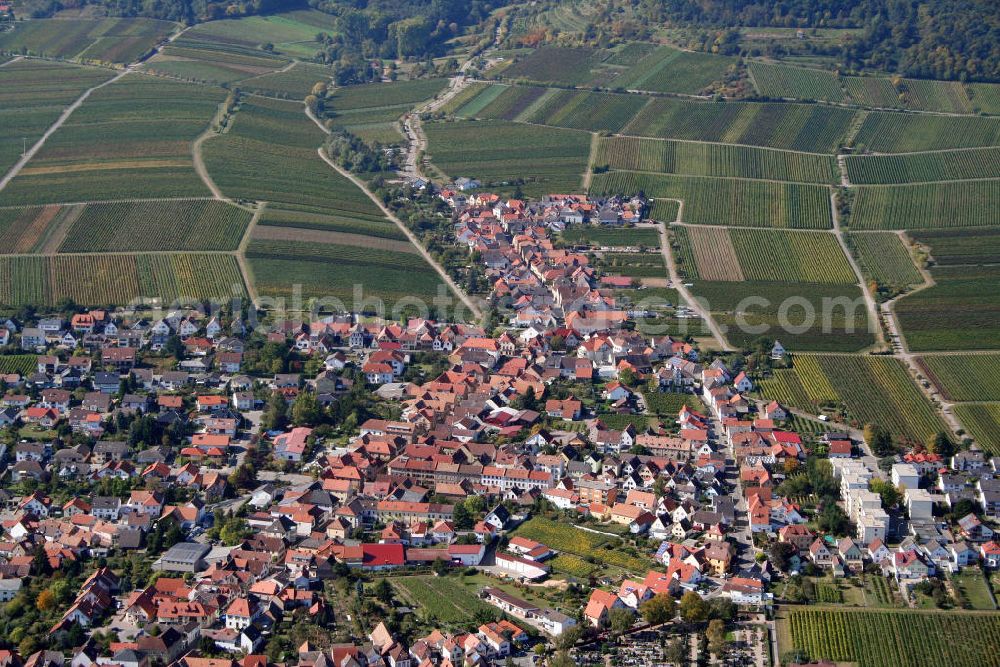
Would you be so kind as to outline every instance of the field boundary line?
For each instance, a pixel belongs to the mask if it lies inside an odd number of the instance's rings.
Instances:
[[[592,131],[591,136],[590,148],[587,162],[583,176],[582,184],[582,188],[585,192],[589,192],[591,186],[594,163],[597,155],[600,139],[598,133]]]
[[[873,296],[869,290],[862,271],[846,242],[840,223],[836,188],[831,187],[829,192],[831,217],[833,225],[832,232],[853,271],[865,302],[867,312],[870,323],[869,327],[873,329],[876,337],[876,348],[880,351],[891,349],[887,342],[881,323],[878,306]]]
[[[717,180],[744,181],[764,182],[766,183],[811,186],[825,188],[830,186],[830,182],[811,182],[758,178],[743,176],[727,176],[696,174],[688,174],[676,172],[666,172],[645,170],[613,168],[604,173],[632,173],[656,176],[662,176],[686,178],[705,178]],[[987,180],[997,180],[995,179],[984,179]]]
[[[137,198],[106,200],[99,200],[68,202],[52,202],[28,204],[16,205],[6,205],[0,206],[0,210],[17,210],[27,208],[33,208],[51,205],[60,206],[99,205],[121,203],[160,202],[189,201],[214,201],[215,197],[178,197],[174,198]]]
[[[676,220],[671,223],[672,226],[679,226],[689,228],[716,229],[749,230],[779,231],[784,232],[807,233],[818,233],[829,234],[833,230],[830,228],[797,228],[779,227],[736,225],[706,224],[686,222]],[[656,199],[665,199],[663,198],[653,198]]]
[[[257,209],[249,222],[235,254],[238,266],[242,275],[247,293],[253,304],[255,305],[259,303],[259,296],[256,289],[252,272],[246,259],[246,250],[251,240],[252,234],[264,212],[267,207],[267,202],[259,202]]]
[[[327,156],[322,145],[316,149],[320,158],[342,176],[346,178],[362,191],[381,211],[383,215],[395,224],[417,249],[422,257],[439,275],[445,283],[463,303],[480,321],[484,320],[484,313],[463,290],[461,290],[444,269],[430,254],[409,228],[370,190],[367,185],[356,176],[343,168]],[[331,134],[330,130],[324,126],[308,106],[303,104],[307,116],[327,135]]]
[[[657,137],[645,135],[631,134],[623,131],[628,127],[626,126],[622,131],[610,134],[610,138],[626,138],[662,142],[671,142],[714,145],[736,147],[742,147],[778,153],[786,153],[810,156],[824,157],[828,158],[833,157],[834,153],[824,153],[749,144],[726,142],[716,142],[704,140],[663,137]]]
[[[673,287],[693,311],[698,314],[705,323],[716,342],[723,351],[732,351],[733,349],[719,326],[711,316],[693,296],[680,278],[676,263],[670,246],[667,226],[671,224],[677,224],[683,219],[684,200],[670,199],[678,202],[679,208],[675,221],[671,222],[662,221],[658,226],[661,253],[666,264],[669,277]]]
[[[86,209],[86,205],[78,205],[71,207],[65,207],[73,209],[66,213],[58,223],[56,227],[49,230],[48,234],[39,250],[40,254],[48,256],[56,255],[68,236],[70,231],[75,224]]]
[[[46,142],[91,95],[95,91],[116,82],[130,73],[131,69],[125,69],[111,78],[84,91],[75,101],[70,104],[29,150],[17,161],[0,181],[0,191],[4,190],[10,181],[14,179],[27,164],[44,146]]]

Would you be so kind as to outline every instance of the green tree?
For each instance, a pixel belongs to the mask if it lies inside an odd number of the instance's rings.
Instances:
[[[473,527],[474,521],[473,517],[465,503],[459,503],[454,506],[453,515],[453,522],[456,529],[467,530]]]
[[[315,426],[321,421],[322,415],[322,410],[315,394],[310,391],[302,391],[295,400],[292,409],[292,421],[297,426]]]
[[[791,564],[792,557],[797,553],[797,549],[791,544],[786,542],[774,542],[770,547],[768,551],[768,558],[772,565],[783,572],[787,572]]]
[[[709,622],[706,632],[710,652],[718,657],[725,650],[726,641],[725,624],[721,619],[716,619]]]
[[[926,444],[929,451],[944,458],[949,458],[955,454],[955,444],[947,433],[943,432],[938,433],[929,437]]]
[[[864,438],[877,458],[887,456],[895,452],[896,448],[893,442],[891,433],[880,426],[876,424],[866,424],[863,433]]]
[[[676,602],[673,597],[665,593],[660,593],[640,605],[640,611],[645,621],[650,624],[657,625],[667,622],[674,618],[676,611]]]
[[[287,423],[287,418],[288,408],[287,403],[283,395],[277,391],[273,391],[268,400],[261,421],[263,427],[267,430],[281,430]]]
[[[696,593],[692,591],[688,591],[682,596],[679,606],[679,611],[682,619],[688,623],[704,622],[708,617],[708,606],[704,599]]]
[[[608,622],[612,632],[616,635],[621,635],[631,628],[634,622],[634,617],[631,610],[624,608],[616,608],[609,611]]]
[[[374,591],[375,597],[381,602],[386,605],[390,604],[393,598],[393,590],[387,579],[383,578],[375,585]]]
[[[902,495],[899,490],[889,481],[878,478],[872,478],[869,482],[869,487],[870,491],[879,494],[884,509],[888,510],[898,505],[901,499]]]
[[[56,608],[56,597],[50,589],[45,589],[39,593],[36,599],[36,605],[39,610],[45,613],[48,613]]]

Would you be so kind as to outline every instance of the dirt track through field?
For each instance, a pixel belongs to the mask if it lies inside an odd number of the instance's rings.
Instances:
[[[410,242],[351,233],[276,226],[258,225],[253,234],[253,240],[296,241],[314,243],[354,246],[413,254],[419,254]]]

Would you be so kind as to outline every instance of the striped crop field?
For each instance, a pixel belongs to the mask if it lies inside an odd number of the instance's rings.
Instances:
[[[795,232],[779,230],[690,226],[686,228],[675,228],[675,237],[681,246],[679,254],[689,278],[712,281],[813,283],[850,285],[857,282],[849,263],[832,235],[818,232]]]
[[[914,79],[902,79],[899,86],[903,101],[907,108],[918,110],[963,114],[972,113],[972,104],[962,83],[955,81],[941,81]]]
[[[282,96],[294,99],[304,99],[318,82],[330,83],[333,71],[327,67],[306,63],[297,63],[290,69],[266,74],[241,81],[239,87],[243,91],[260,93],[270,95]]]
[[[245,295],[245,287],[234,255],[186,253],[188,254],[104,255],[69,255],[46,257],[0,257],[0,303],[13,306],[27,305],[53,305],[68,298],[81,305],[92,306],[124,305],[139,299],[157,299],[167,305],[179,298],[188,299],[230,298],[235,295]]]
[[[856,184],[899,184],[937,181],[994,178],[1000,173],[1000,147],[895,155],[849,156],[845,158],[850,182]]]
[[[836,162],[833,156],[767,149],[749,146],[648,139],[633,137],[601,137],[599,141],[595,164],[621,170],[647,171],[698,176],[712,176],[771,180],[806,183],[831,184],[838,182]]]
[[[683,221],[695,224],[726,225],[805,229],[826,229],[831,226],[829,189],[824,186],[749,180],[725,179],[626,172],[622,171],[595,175],[591,184],[591,191],[597,194],[635,193],[641,191],[653,198],[679,199],[684,201]]]
[[[681,51],[671,47],[663,46],[644,57],[628,70],[612,80],[613,85],[618,88],[666,93],[676,93],[695,94],[700,93],[711,87],[713,83],[723,79],[730,67],[737,63],[735,58],[705,53]]]
[[[21,375],[29,375],[34,373],[37,368],[37,356],[32,354],[15,354],[13,355],[4,355],[0,356],[0,373],[6,374],[13,373],[17,373]]]
[[[967,86],[973,108],[978,112],[994,114],[1000,113],[1000,84],[988,83],[974,83]]]
[[[9,254],[22,254],[40,252],[49,244],[54,243],[51,239],[57,236],[57,231],[69,224],[82,212],[84,205],[49,205],[38,207],[12,208],[0,209],[0,246]]]
[[[865,276],[881,285],[897,289],[904,289],[910,286],[922,284],[923,278],[918,270],[908,249],[897,234],[890,232],[883,233],[865,233],[851,234],[849,238],[861,268]]]
[[[230,197],[267,202],[277,208],[314,213],[382,218],[380,211],[363,192],[347,179],[341,176],[321,159],[316,149],[324,142],[324,135],[306,116],[301,103],[260,98],[252,98],[243,102],[228,132],[210,139],[203,146],[205,164],[211,176],[223,193]]]
[[[628,95],[569,90],[546,91],[529,101],[515,118],[520,121],[593,131],[619,132],[632,120],[648,101],[645,97],[637,95]]]
[[[882,108],[893,108],[902,106],[898,91],[894,87],[890,79],[886,77],[879,77],[843,76],[841,80],[851,102],[864,106]]]
[[[846,98],[837,75],[828,71],[756,62],[752,62],[747,66],[756,88],[760,94],[769,97],[842,102]]]
[[[0,33],[0,50],[61,59],[78,59],[91,62],[122,63],[132,62],[149,53],[156,43],[165,38],[178,26],[174,22],[132,17],[128,18],[76,19],[71,20],[53,19],[38,19],[13,23],[15,29]]]
[[[32,146],[58,118],[65,108],[76,99],[87,89],[111,78],[112,73],[107,70],[39,60],[23,60],[8,64],[0,70],[0,108],[3,114],[3,120],[0,124],[0,173],[6,173],[20,158],[25,145]],[[4,204],[8,203],[5,190]]]
[[[939,267],[948,265],[977,264],[1000,264],[1000,230],[993,228],[967,228],[960,229],[924,230],[911,232],[910,236],[917,242],[929,246],[935,265]]]
[[[225,94],[221,89],[160,79],[139,74],[131,74],[94,92],[47,141],[41,149],[4,191],[4,203],[23,205],[144,198],[208,197],[211,193],[195,172],[191,146],[193,140],[207,128]]]
[[[589,158],[591,136],[585,132],[555,129],[500,121],[457,121],[459,122],[426,123],[424,128],[428,141],[427,153],[432,163],[450,177],[469,176],[481,180],[486,187],[512,192],[518,183],[528,196],[542,195],[555,192],[572,192],[578,190]],[[474,151],[468,149],[473,145],[477,147]]]
[[[993,226],[997,224],[997,212],[1000,208],[1000,179],[992,180],[882,186],[861,186],[854,188],[855,198],[850,217],[850,226],[857,230],[902,229],[920,229]]]
[[[87,205],[71,227],[60,248],[60,252],[97,252],[175,250],[236,250],[253,215],[250,211],[225,202],[213,200],[170,200],[166,201],[131,201]]]
[[[993,117],[924,115],[876,111],[867,114],[853,142],[854,147],[882,153],[895,153],[996,146],[1000,146],[1000,118]]]
[[[946,400],[955,401],[1000,401],[1000,354],[992,353],[980,354],[934,355],[919,358],[919,363],[926,375],[938,388]]]
[[[813,104],[714,102],[699,102],[669,98],[657,98],[650,101],[621,132],[629,135],[741,144],[820,153],[833,153],[844,139],[850,128],[856,112],[852,110]]]
[[[849,423],[859,427],[871,423],[880,425],[902,439],[913,442],[924,442],[928,436],[947,429],[943,421],[930,402],[916,385],[899,359],[882,356],[815,355],[807,358],[801,354],[795,358],[792,372],[783,371],[774,378],[761,380],[759,384],[763,395],[767,398],[783,401],[793,407],[815,411],[820,405],[832,403],[841,405],[846,411]]]
[[[905,665],[927,667],[997,667],[1000,663],[1000,614],[984,613],[902,610],[861,610],[838,608],[795,608],[782,609],[778,627],[779,638],[789,638],[792,644],[779,647],[782,652],[800,649],[813,660],[831,660],[841,664],[851,663],[863,667],[899,667]]]
[[[967,432],[980,446],[983,450],[994,456],[1000,456],[1000,430],[997,429],[997,425],[1000,421],[1000,403],[990,403],[988,404],[958,404],[954,405],[954,411],[960,422]]]

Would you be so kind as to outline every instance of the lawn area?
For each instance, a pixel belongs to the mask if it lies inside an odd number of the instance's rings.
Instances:
[[[421,618],[429,623],[439,622],[455,628],[468,628],[479,624],[474,619],[477,614],[498,614],[496,609],[478,597],[477,592],[464,585],[461,578],[453,576],[438,577],[433,575],[419,575],[390,578],[391,583],[406,602],[419,609]]]
[[[970,609],[993,611],[996,607],[987,582],[979,568],[968,568],[952,575],[951,579],[953,584],[965,600]]]

